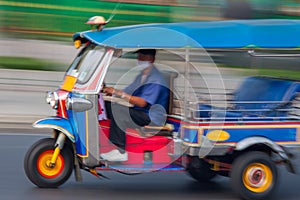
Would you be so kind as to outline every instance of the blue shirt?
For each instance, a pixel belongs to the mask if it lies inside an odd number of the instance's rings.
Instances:
[[[145,80],[144,83],[141,83],[142,77],[142,73],[138,75],[132,83],[126,87],[123,91],[133,96],[137,96],[143,98],[147,102],[147,106],[143,107],[134,106],[135,109],[141,110],[149,114],[152,123],[160,126],[164,124],[168,106],[169,100],[169,94],[170,92],[165,79],[163,75],[156,67],[152,67]]]

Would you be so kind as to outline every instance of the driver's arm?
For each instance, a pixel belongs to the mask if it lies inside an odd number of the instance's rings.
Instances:
[[[103,92],[109,95],[113,95],[114,94],[124,99],[130,103],[131,104],[135,105],[139,107],[144,107],[148,104],[147,103],[143,98],[136,96],[132,96],[126,93],[121,90],[118,90],[112,87],[105,87],[103,91],[105,91]]]

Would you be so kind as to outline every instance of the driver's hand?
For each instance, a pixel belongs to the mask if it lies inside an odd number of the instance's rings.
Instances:
[[[103,92],[107,95],[111,96],[115,93],[115,89],[112,87],[104,87],[103,90]]]

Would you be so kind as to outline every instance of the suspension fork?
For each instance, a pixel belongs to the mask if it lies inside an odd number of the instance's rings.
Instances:
[[[66,138],[66,135],[64,133],[60,132],[57,138],[55,145],[55,149],[50,162],[49,165],[49,167],[53,168],[55,165],[58,157],[60,153],[63,148]]]

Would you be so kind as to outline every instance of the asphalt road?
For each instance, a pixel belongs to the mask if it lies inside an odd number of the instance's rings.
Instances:
[[[41,199],[46,200],[50,199],[79,200],[86,199],[90,200],[97,199],[110,199],[108,200],[120,199],[124,200],[129,199],[161,199],[165,200],[170,199],[174,200],[179,199],[183,199],[187,200],[192,199],[212,199],[216,200],[221,199],[226,199],[230,200],[237,199],[230,187],[230,182],[228,178],[218,177],[213,181],[205,184],[201,184],[195,181],[183,172],[161,173],[148,173],[139,175],[131,176],[120,174],[116,172],[105,172],[103,173],[111,179],[98,179],[89,173],[83,172],[83,183],[75,182],[73,175],[67,182],[57,189],[44,189],[38,188],[29,181],[25,175],[23,168],[23,158],[29,146],[39,139],[47,135],[42,135],[15,134],[11,132],[0,134],[0,157],[1,161],[0,182],[0,200],[21,200]],[[272,199],[277,200],[287,199],[292,200],[299,199],[300,194],[299,175],[289,174],[283,167],[279,167],[280,175],[280,183],[277,191]],[[300,171],[300,162],[297,158],[298,171]]]

